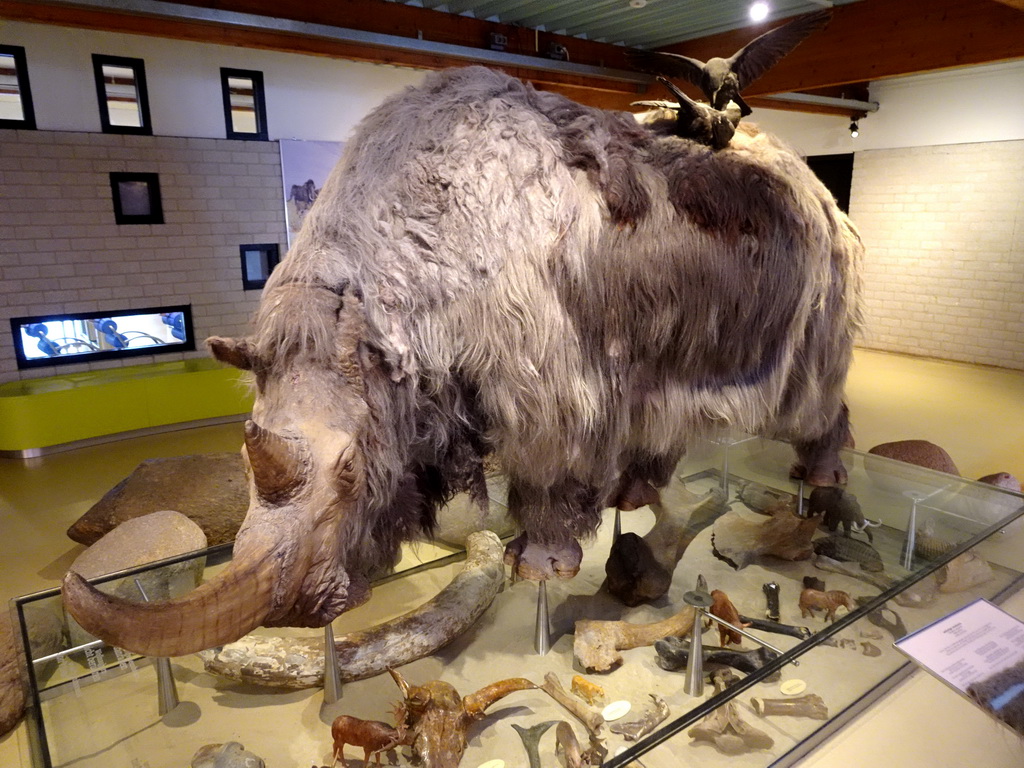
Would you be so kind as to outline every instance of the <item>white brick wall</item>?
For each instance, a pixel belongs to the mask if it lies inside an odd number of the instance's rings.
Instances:
[[[176,355],[144,356],[70,366],[17,370],[8,319],[17,316],[191,303],[198,350],[183,356],[206,356],[201,340],[212,334],[244,334],[261,292],[242,290],[239,244],[278,243],[283,257],[286,246],[278,143],[228,140],[37,131],[5,131],[0,146],[0,381],[174,359]],[[109,172],[158,172],[165,223],[161,225],[117,225],[114,221]]]
[[[859,227],[867,248],[865,271],[866,329],[861,345],[871,348],[1024,370],[1024,140],[856,152],[851,200],[851,216]]]

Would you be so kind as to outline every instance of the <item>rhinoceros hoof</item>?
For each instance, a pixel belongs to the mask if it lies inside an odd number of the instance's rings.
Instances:
[[[809,468],[798,462],[790,468],[790,477],[794,479],[803,480],[810,486],[826,486],[845,485],[848,479],[847,470],[840,464],[817,464]]]
[[[512,567],[514,575],[519,578],[542,581],[554,578],[563,579],[570,579],[577,575],[582,558],[582,548],[574,538],[565,543],[550,545],[541,544],[528,539],[528,534],[524,533],[506,545],[504,562]]]

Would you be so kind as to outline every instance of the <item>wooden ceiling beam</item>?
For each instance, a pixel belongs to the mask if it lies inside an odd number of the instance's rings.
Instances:
[[[864,0],[836,7],[830,26],[806,40],[776,66],[748,88],[744,95],[756,96],[895,77],[917,73],[1013,59],[1024,57],[1024,14],[995,0]],[[769,27],[760,26],[730,32],[670,46],[660,49],[705,60],[713,56],[729,56]]]

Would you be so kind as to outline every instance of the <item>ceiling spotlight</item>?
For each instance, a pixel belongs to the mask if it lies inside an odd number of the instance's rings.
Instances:
[[[647,4],[647,0],[629,0],[629,6],[632,8],[637,9],[645,7]]]
[[[857,138],[859,135],[859,128],[857,120],[853,120],[849,126],[850,134],[852,138]]]
[[[759,1],[754,3],[750,6],[749,13],[751,19],[756,22],[760,22],[767,18],[769,11],[769,7],[768,3]]]

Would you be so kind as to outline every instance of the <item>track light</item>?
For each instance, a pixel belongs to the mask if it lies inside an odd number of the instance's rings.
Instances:
[[[749,8],[749,14],[751,19],[756,22],[762,21],[768,16],[769,10],[769,6],[767,2],[756,2]]]
[[[859,135],[859,128],[857,120],[853,120],[849,126],[850,134],[852,138],[857,138]]]

